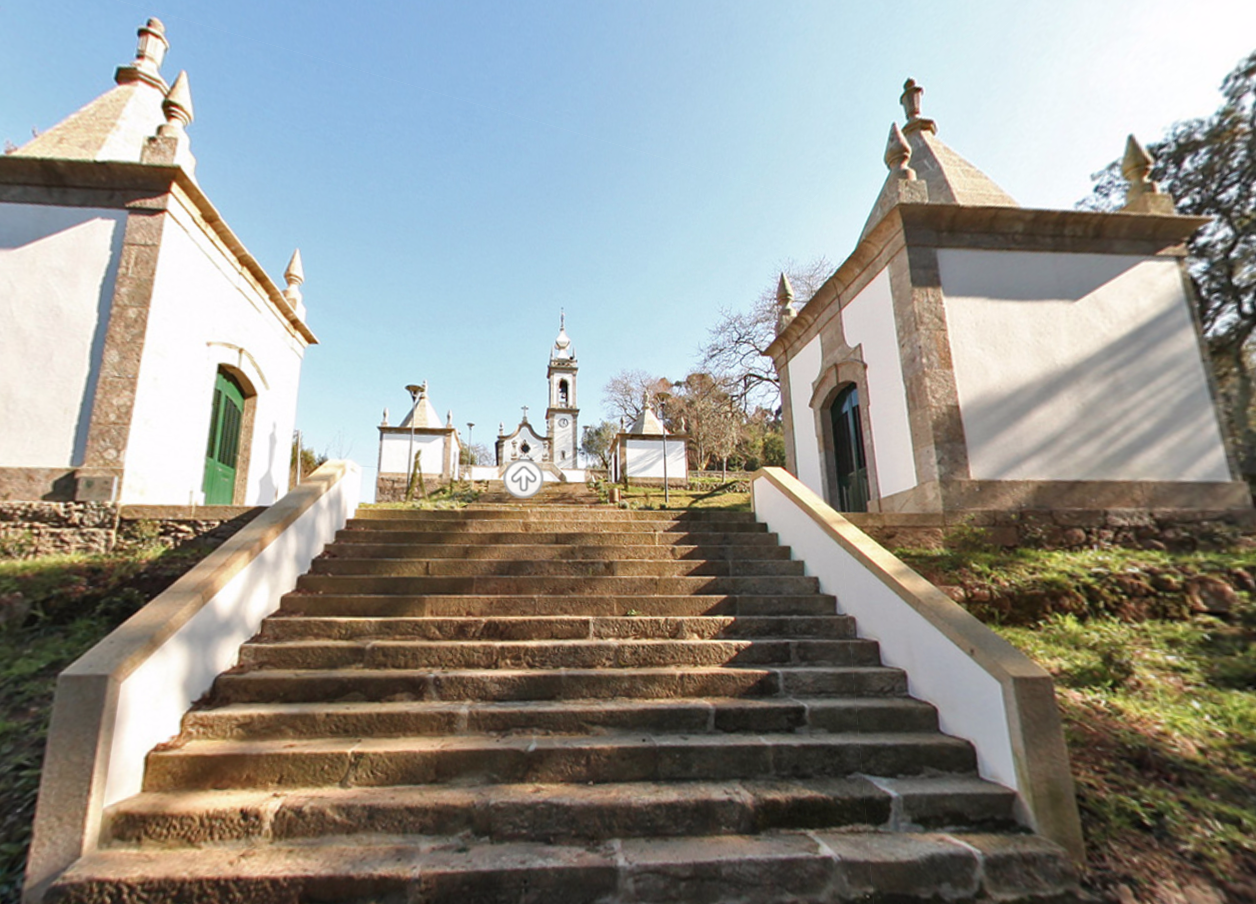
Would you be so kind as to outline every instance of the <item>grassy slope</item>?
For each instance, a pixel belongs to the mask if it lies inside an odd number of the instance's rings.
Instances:
[[[0,563],[0,610],[16,605],[29,612],[23,621],[0,626],[0,904],[19,901],[46,734],[57,674],[204,556],[214,544],[201,541],[183,552],[154,548],[101,556],[67,555]]]
[[[1235,592],[1232,610],[1220,617],[1198,612],[1191,588],[1203,578],[1241,587],[1251,553],[1155,553],[1116,550],[1066,552],[969,550],[942,553],[906,551],[902,555],[1055,675],[1088,846],[1088,887],[1114,899],[1123,885],[1127,901],[1174,902],[1189,886],[1224,890],[1234,902],[1256,900],[1256,619],[1256,608],[1247,592]]]

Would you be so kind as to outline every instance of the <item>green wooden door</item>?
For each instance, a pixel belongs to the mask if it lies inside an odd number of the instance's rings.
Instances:
[[[214,391],[203,483],[206,504],[232,504],[234,500],[234,491],[244,400],[244,394],[236,382],[226,374],[219,371]]]

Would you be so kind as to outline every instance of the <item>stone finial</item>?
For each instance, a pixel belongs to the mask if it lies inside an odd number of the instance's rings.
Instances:
[[[911,181],[916,179],[916,173],[909,165],[912,154],[912,149],[902,129],[896,124],[892,124],[884,155],[884,161],[891,173],[901,179]]]
[[[446,427],[453,427],[452,414],[452,409],[447,410],[447,418]]]
[[[166,165],[172,164],[183,167],[188,174],[195,178],[196,161],[190,150],[190,141],[184,128],[194,120],[194,115],[188,78],[185,71],[179,74],[173,86],[166,91],[161,105],[166,122],[159,126],[154,136],[148,139],[141,155],[141,162]]]
[[[150,18],[145,25],[137,29],[138,41],[135,60],[130,64],[119,68],[114,76],[117,84],[123,84],[141,81],[165,90],[166,84],[160,74],[160,66],[169,47],[163,23],[158,18]]]
[[[499,422],[499,427],[498,436],[505,436],[504,426],[504,422]]]
[[[294,250],[293,254],[284,272],[284,278],[287,286],[283,293],[297,313],[303,313],[303,297],[300,287],[305,281],[301,256],[299,248]]]
[[[383,414],[382,421],[380,426],[386,427],[389,426],[389,410],[386,406],[383,410]]]
[[[786,274],[781,271],[776,294],[776,300],[778,307],[777,330],[778,334],[784,330],[786,326],[796,318],[798,313],[794,303],[794,292]]]
[[[1127,139],[1126,147],[1121,166],[1121,174],[1129,183],[1129,196],[1132,197],[1146,193],[1156,194],[1160,192],[1159,185],[1150,179],[1150,173],[1156,161],[1132,133]]]
[[[1132,133],[1127,139],[1125,152],[1121,162],[1121,175],[1128,183],[1126,202],[1121,210],[1136,213],[1171,214],[1175,213],[1174,202],[1171,196],[1162,192],[1161,187],[1149,177],[1156,161]]]
[[[924,90],[914,79],[908,78],[904,84],[904,90],[899,100],[903,107],[907,119],[902,131],[906,133],[911,133],[917,131],[928,131],[935,134],[937,130],[935,121],[925,118],[921,114],[921,100]]]
[[[159,134],[163,134],[162,129],[171,128],[184,129],[194,120],[194,113],[187,72],[181,71],[162,102],[162,109],[167,121],[165,126],[160,127]]]
[[[295,249],[284,273],[285,282],[290,286],[301,286],[305,280],[302,261],[299,248]]]

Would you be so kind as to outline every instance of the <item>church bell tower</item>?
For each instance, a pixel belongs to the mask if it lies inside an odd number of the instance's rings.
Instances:
[[[578,411],[576,391],[577,362],[571,342],[565,331],[565,314],[560,314],[560,330],[551,353],[548,369],[549,399],[546,414],[547,431],[549,442],[550,460],[558,467],[564,469],[578,468],[578,432],[577,425]]]

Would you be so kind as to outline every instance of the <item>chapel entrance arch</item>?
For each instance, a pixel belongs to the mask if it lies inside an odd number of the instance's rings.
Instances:
[[[235,502],[246,402],[246,390],[238,379],[221,366],[216,373],[202,487],[206,504],[231,504]]]
[[[836,475],[833,504],[838,511],[855,512],[867,512],[869,499],[869,478],[863,438],[859,393],[857,385],[849,384],[840,390],[829,409],[832,449]]]

